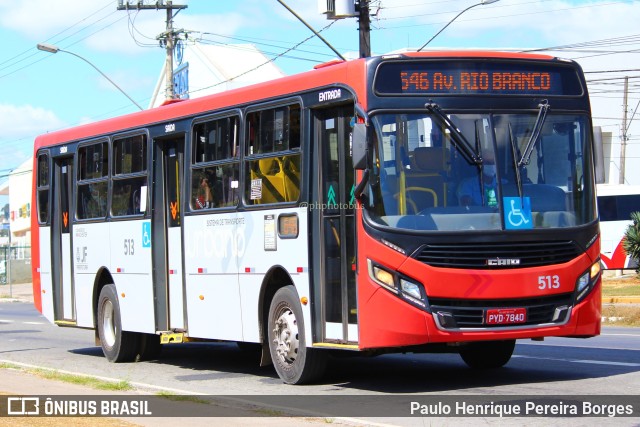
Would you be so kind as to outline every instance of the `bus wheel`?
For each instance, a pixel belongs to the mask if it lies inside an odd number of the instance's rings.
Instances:
[[[139,334],[131,332],[122,332],[120,310],[118,300],[114,284],[107,284],[101,290],[98,302],[98,307],[97,326],[103,352],[106,358],[111,362],[127,362],[134,361],[138,353],[140,343]]]
[[[495,341],[473,342],[466,345],[460,349],[460,355],[466,364],[470,367],[476,369],[492,369],[504,366],[510,359],[513,353],[515,346],[515,340],[507,340],[505,341]]]
[[[271,302],[268,321],[269,345],[271,357],[278,375],[287,384],[301,384],[310,382],[323,375],[326,365],[326,354],[316,349],[310,349],[306,347],[304,323],[301,307],[294,286],[286,286],[276,292]]]
[[[162,345],[160,342],[160,336],[155,334],[140,334],[140,344],[139,359],[137,359],[141,361],[152,360],[157,359],[160,354],[162,350]]]

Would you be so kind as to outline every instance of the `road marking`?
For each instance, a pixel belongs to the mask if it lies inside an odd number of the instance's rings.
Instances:
[[[609,361],[590,360],[574,359],[555,358],[547,357],[538,357],[522,355],[513,355],[512,358],[518,358],[533,359],[544,360],[561,361],[574,363],[596,364],[601,365],[622,366],[629,367],[640,367],[640,363],[619,362]]]
[[[640,334],[630,334],[606,333],[601,333],[601,336],[627,336],[636,337],[640,338]]]
[[[44,322],[21,322],[21,324],[32,325],[42,325],[46,323]],[[0,324],[9,324],[16,323],[14,320],[10,320],[0,319]]]

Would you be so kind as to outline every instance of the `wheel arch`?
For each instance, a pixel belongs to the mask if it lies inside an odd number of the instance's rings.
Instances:
[[[267,327],[268,323],[267,318],[269,312],[269,308],[274,295],[281,288],[291,285],[295,287],[295,283],[288,271],[282,265],[276,265],[271,267],[264,277],[261,287],[258,303],[258,319],[259,335],[262,348],[261,366],[272,364],[269,349],[269,344],[267,339],[268,335]]]
[[[107,267],[101,267],[96,274],[94,281],[92,299],[93,317],[96,345],[100,345],[100,340],[98,334],[97,324],[98,308],[98,303],[99,297],[103,287],[108,284],[115,284],[112,275]]]

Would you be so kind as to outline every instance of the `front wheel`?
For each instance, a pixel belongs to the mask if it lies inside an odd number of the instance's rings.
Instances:
[[[470,367],[476,369],[493,369],[502,367],[509,361],[513,353],[515,346],[515,340],[507,340],[505,341],[495,341],[473,342],[466,345],[460,349],[460,355],[466,364]]]
[[[103,352],[106,358],[111,362],[130,362],[136,359],[140,345],[139,337],[137,333],[122,331],[120,310],[116,290],[114,284],[107,284],[101,290],[98,302],[97,324],[98,332]]]
[[[304,384],[315,380],[323,375],[327,363],[326,354],[320,350],[307,348],[306,344],[304,322],[301,308],[295,288],[291,285],[279,289],[275,294],[271,302],[268,321],[268,333],[270,354],[277,373],[284,382],[290,384]]]

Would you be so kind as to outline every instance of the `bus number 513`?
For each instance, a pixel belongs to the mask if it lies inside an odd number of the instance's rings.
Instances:
[[[134,239],[125,239],[124,242],[124,255],[131,255],[131,256],[135,254],[134,243]]]
[[[542,290],[549,289],[558,289],[560,286],[560,279],[558,275],[551,276],[538,276],[538,289]]]

